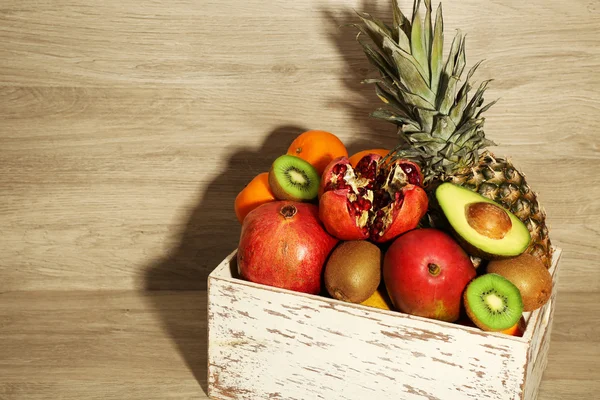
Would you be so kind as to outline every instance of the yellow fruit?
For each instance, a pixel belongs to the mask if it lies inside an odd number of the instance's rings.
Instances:
[[[387,310],[392,310],[392,303],[384,289],[379,288],[369,298],[360,304],[364,305],[377,308]]]

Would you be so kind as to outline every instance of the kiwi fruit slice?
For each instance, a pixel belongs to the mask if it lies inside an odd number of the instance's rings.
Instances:
[[[467,285],[463,296],[465,308],[468,316],[476,326],[485,331],[502,331],[508,329],[517,324],[523,313],[523,302],[518,288],[507,279],[498,274],[490,273],[486,273],[474,279]]]
[[[552,292],[552,276],[540,259],[528,253],[524,253],[516,257],[502,260],[490,261],[487,266],[487,272],[499,274],[513,283],[519,290],[521,294],[525,311],[529,312],[541,307],[549,300]]]
[[[324,281],[327,291],[333,298],[347,302],[362,303],[371,297],[377,290],[381,282],[382,252],[376,245],[365,240],[341,242],[332,252],[325,266],[324,275]]]
[[[304,201],[310,201],[317,198],[320,181],[320,177],[316,169],[308,162],[298,157],[290,155],[283,155],[274,160],[269,173],[268,180],[271,189],[275,197],[279,200]]]

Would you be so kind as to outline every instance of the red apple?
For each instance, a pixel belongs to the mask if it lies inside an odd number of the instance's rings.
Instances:
[[[460,314],[462,294],[466,286],[476,275],[476,271],[469,257],[457,242],[448,234],[440,230],[428,228],[412,230],[399,237],[391,244],[384,257],[383,275],[384,281],[391,299],[396,309],[404,313],[451,322],[458,320]]]

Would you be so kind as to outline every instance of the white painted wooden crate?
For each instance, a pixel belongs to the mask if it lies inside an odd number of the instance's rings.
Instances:
[[[236,251],[229,255],[209,276],[208,303],[209,339],[208,372],[209,396],[214,399],[270,399],[301,400],[315,399],[338,400],[432,399],[450,400],[519,399],[532,400],[536,398],[542,374],[546,366],[556,294],[557,271],[561,250],[556,247],[551,270],[554,283],[552,298],[544,307],[526,314],[527,326],[523,338],[484,332],[477,329],[339,301],[323,297],[298,293],[248,282],[237,278]]]

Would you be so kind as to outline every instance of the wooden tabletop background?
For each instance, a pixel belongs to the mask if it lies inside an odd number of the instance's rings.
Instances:
[[[206,276],[237,244],[240,229],[231,206],[236,195],[253,176],[264,171],[300,131],[311,128],[335,132],[352,151],[395,144],[394,127],[369,119],[368,112],[380,105],[371,87],[359,83],[373,72],[354,38],[355,30],[338,26],[356,21],[352,7],[390,20],[390,1],[312,0],[292,2],[285,0],[103,0],[1,0],[0,11],[0,399],[206,399]],[[541,388],[540,400],[593,399],[600,390],[600,79],[600,3],[596,0],[489,0],[445,0],[446,42],[457,27],[467,34],[467,65],[486,59],[475,79],[495,78],[486,96],[501,99],[487,114],[486,135],[499,144],[493,152],[510,157],[525,174],[547,210],[553,243],[563,248],[558,299],[548,365]],[[410,15],[411,0],[399,1]]]

